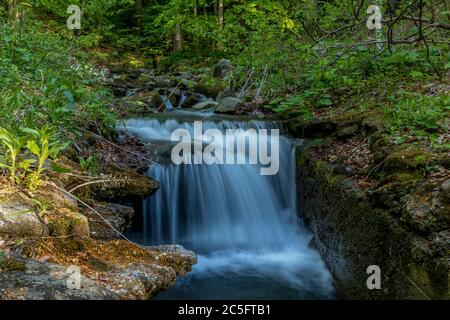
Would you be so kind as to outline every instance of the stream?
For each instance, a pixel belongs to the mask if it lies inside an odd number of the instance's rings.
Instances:
[[[278,127],[275,123],[215,115],[211,112],[173,110],[150,118],[127,120],[118,127],[119,132],[126,132],[138,137],[145,142],[159,160],[160,165],[151,165],[147,174],[161,183],[161,188],[155,195],[140,204],[139,220],[128,234],[132,240],[145,245],[180,244],[197,253],[199,262],[187,276],[179,279],[174,287],[156,296],[155,299],[331,299],[335,297],[332,278],[317,252],[308,246],[312,236],[297,217],[295,175],[295,144],[286,137],[280,137],[280,148],[279,171],[277,175],[269,176],[260,175],[260,165],[173,165],[170,160],[171,150],[175,143],[170,140],[173,130],[181,128],[194,132],[193,121],[203,120],[203,130],[217,129],[223,132],[232,129],[269,129]]]

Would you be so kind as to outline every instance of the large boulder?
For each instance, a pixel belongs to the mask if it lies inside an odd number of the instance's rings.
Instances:
[[[230,74],[233,69],[233,67],[230,61],[230,60],[223,59],[219,61],[214,68],[213,75],[213,76],[217,78],[224,79]]]
[[[118,299],[118,295],[99,283],[80,275],[80,287],[78,288],[76,283],[72,284],[70,280],[73,276],[76,269],[71,270],[55,264],[28,259],[17,255],[5,255],[0,257],[0,300],[114,300]]]
[[[244,103],[241,99],[233,97],[228,97],[219,101],[219,103],[216,109],[214,110],[218,113],[233,114],[236,112],[237,108],[241,106]]]

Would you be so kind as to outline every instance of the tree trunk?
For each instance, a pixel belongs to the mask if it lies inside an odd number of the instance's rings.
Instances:
[[[181,30],[181,26],[180,22],[178,22],[175,27],[174,44],[174,50],[175,52],[179,52],[182,51],[182,39]]]
[[[15,26],[18,20],[17,1],[18,0],[7,0],[8,13],[9,19],[12,25]]]
[[[143,5],[142,0],[136,0],[135,14],[136,20],[136,27],[139,34],[143,33],[142,32],[142,11]]]
[[[224,24],[224,4],[223,0],[218,0],[218,19],[220,28],[223,28]]]

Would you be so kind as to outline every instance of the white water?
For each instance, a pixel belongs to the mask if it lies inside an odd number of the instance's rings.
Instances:
[[[294,147],[288,139],[282,138],[280,145],[280,173],[275,176],[260,176],[259,166],[245,165],[222,165],[152,166],[147,174],[161,182],[161,188],[155,195],[143,202],[143,229],[139,235],[134,235],[138,241],[150,245],[178,243],[199,253],[199,262],[188,276],[180,280],[174,288],[160,295],[159,298],[246,299],[290,299],[333,298],[332,281],[317,252],[307,247],[312,236],[302,226],[296,215],[295,164]],[[171,132],[179,127],[193,131],[192,123],[182,123],[176,120],[150,120],[131,120],[118,129],[137,135],[146,141],[169,141]],[[224,121],[218,122],[203,122],[203,128],[231,129],[264,128],[270,126],[262,121],[242,122]]]

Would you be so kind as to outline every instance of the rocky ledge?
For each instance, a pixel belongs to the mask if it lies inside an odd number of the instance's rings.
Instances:
[[[134,212],[133,208],[122,205],[123,200],[149,197],[157,191],[160,183],[150,178],[139,174],[137,169],[143,165],[142,161],[132,158],[138,155],[137,151],[127,152],[128,158],[115,150],[109,150],[86,139],[84,148],[102,151],[101,166],[97,169],[102,173],[94,175],[66,157],[57,162],[61,172],[43,179],[41,187],[31,193],[13,184],[5,177],[0,177],[0,299],[147,299],[173,285],[177,277],[189,272],[197,260],[195,254],[179,246],[146,247],[124,240],[121,235],[130,225]],[[124,159],[122,163],[116,158]]]
[[[100,243],[87,240],[75,240],[57,243],[48,240],[40,242],[37,246],[25,248],[24,252],[29,255],[33,254],[37,259],[30,259],[17,254],[7,254],[0,257],[0,299],[28,300],[55,299],[59,300],[80,299],[96,300],[105,299],[111,300],[122,299],[147,299],[157,293],[170,287],[175,283],[176,277],[186,274],[196,262],[195,254],[178,246],[151,248],[141,247],[123,241],[107,242]],[[55,256],[54,247],[67,248]],[[47,258],[59,263],[48,262]]]
[[[395,146],[377,127],[382,122],[367,113],[363,119],[348,121],[318,121],[309,122],[291,121],[291,134],[305,139],[297,154],[297,186],[299,213],[313,231],[314,237],[312,244],[317,248],[334,278],[340,294],[346,298],[355,299],[450,299],[450,189],[448,152],[438,152],[418,142]],[[381,290],[368,290],[368,266],[380,266],[381,276]]]

